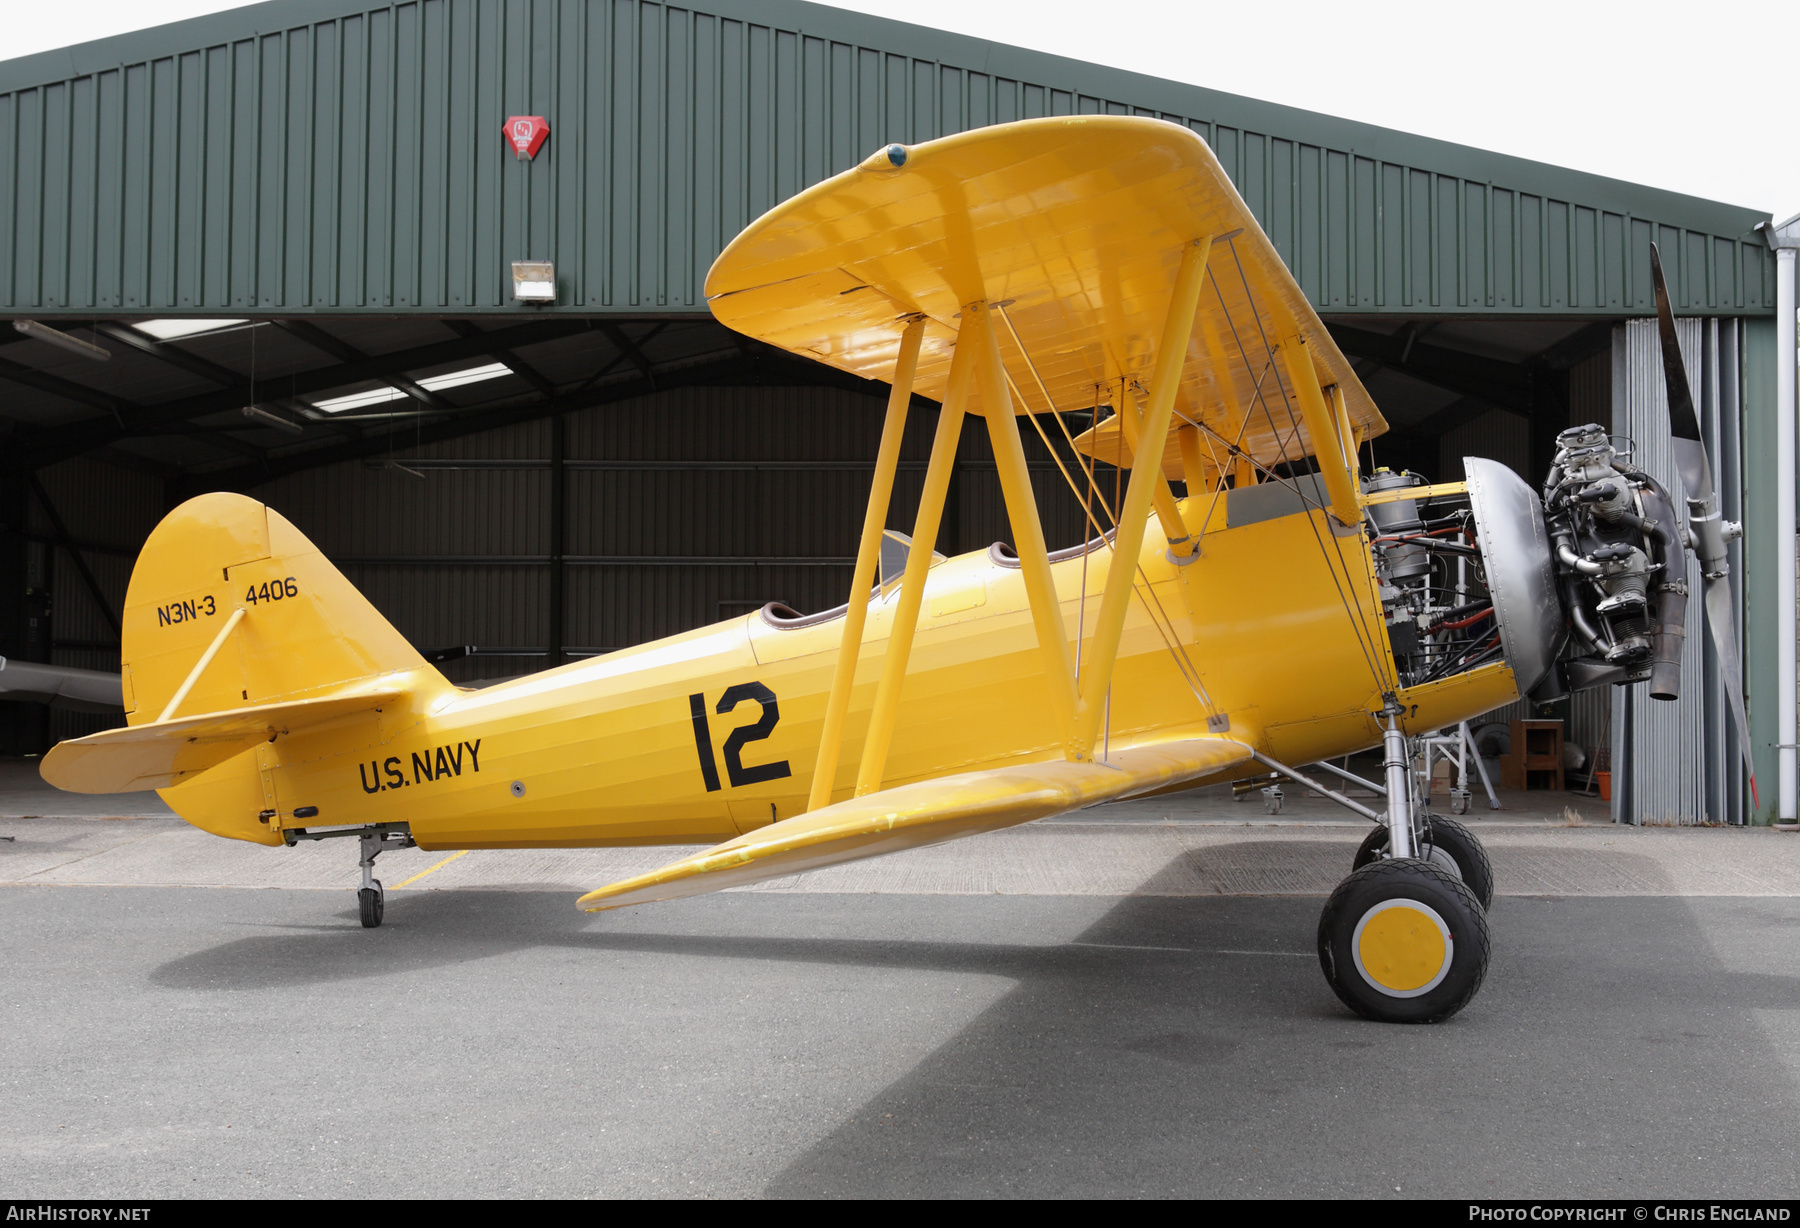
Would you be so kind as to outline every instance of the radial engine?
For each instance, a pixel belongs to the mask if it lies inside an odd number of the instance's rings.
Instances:
[[[1655,698],[1677,698],[1687,601],[1684,533],[1670,492],[1631,461],[1602,426],[1590,424],[1563,431],[1540,497],[1508,468],[1492,460],[1465,458],[1467,493],[1428,488],[1418,475],[1379,470],[1365,480],[1365,492],[1380,499],[1368,508],[1368,524],[1391,646],[1403,687],[1419,686],[1503,659],[1512,667],[1521,691],[1542,702],[1579,689],[1647,681]]]

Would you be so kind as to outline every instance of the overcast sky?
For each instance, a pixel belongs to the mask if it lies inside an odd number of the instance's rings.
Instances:
[[[1603,3],[1592,0],[1514,0],[1502,5],[1436,0],[1300,0],[1254,5],[1123,0],[845,0],[844,7],[1148,73],[1770,211],[1778,221],[1800,211],[1800,144],[1790,118],[1800,115],[1800,54],[1781,31],[1793,23],[1786,4],[1717,0],[1707,4]],[[61,0],[10,4],[0,35],[1,59],[238,6],[216,0]]]

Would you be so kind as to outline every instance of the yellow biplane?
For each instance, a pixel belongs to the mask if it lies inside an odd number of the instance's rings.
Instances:
[[[717,319],[759,340],[893,386],[847,605],[808,617],[780,607],[475,691],[451,685],[277,512],[241,495],[207,494],[172,511],[146,542],[129,585],[122,648],[128,726],[57,745],[41,767],[51,784],[85,793],[154,788],[188,821],[215,834],[274,846],[339,834],[361,839],[363,924],[383,917],[374,858],[398,844],[433,849],[718,843],[702,852],[580,897],[587,911],[671,899],[1031,821],[1117,798],[1227,781],[1302,781],[1376,823],[1319,924],[1324,974],[1348,1006],[1382,1020],[1441,1020],[1472,998],[1486,972],[1492,871],[1468,829],[1417,806],[1406,741],[1545,688],[1638,680],[1665,661],[1668,603],[1641,583],[1680,548],[1653,533],[1658,486],[1611,454],[1606,438],[1565,438],[1546,504],[1502,465],[1470,459],[1466,482],[1426,488],[1410,475],[1360,473],[1359,446],[1386,428],[1381,415],[1206,145],[1186,128],[1137,117],[1067,117],[1003,125],[880,152],[772,210],[735,239],[711,269],[705,290]],[[947,559],[933,552],[958,440],[971,414],[986,424],[1013,533],[1012,545]],[[1091,528],[1085,546],[1048,552],[1021,442],[1021,421],[1044,436]],[[915,393],[942,403],[911,537],[884,534],[905,421]],[[1292,767],[1383,745],[1382,809],[1373,810]],[[1581,490],[1617,477],[1641,539],[1627,559]],[[1095,483],[1096,460],[1129,472],[1122,496]]]

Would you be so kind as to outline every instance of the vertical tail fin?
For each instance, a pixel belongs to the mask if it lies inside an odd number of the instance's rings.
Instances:
[[[325,697],[381,675],[428,668],[422,657],[292,523],[259,502],[237,494],[213,493],[187,501],[164,518],[148,539],[135,565],[124,611],[122,646],[125,699],[129,725]],[[165,711],[238,609],[245,611],[171,713]]]

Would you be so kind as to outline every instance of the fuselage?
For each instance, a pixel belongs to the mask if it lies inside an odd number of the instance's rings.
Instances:
[[[380,712],[271,742],[162,793],[171,806],[199,827],[236,838],[279,844],[281,828],[405,822],[423,848],[543,847],[716,842],[804,811],[844,617],[785,620],[755,613],[657,641],[476,690],[455,687],[429,667],[389,678],[407,697]],[[1349,753],[1380,741],[1375,712],[1394,677],[1373,563],[1361,530],[1335,536],[1326,513],[1314,510],[1228,525],[1225,500],[1182,510],[1189,525],[1208,517],[1197,557],[1177,564],[1151,524],[1119,653],[1100,753],[1180,733],[1223,732],[1292,764]],[[1054,719],[1020,570],[993,549],[947,559],[931,567],[883,785],[1063,756],[1067,733]],[[1401,694],[1408,731],[1433,730],[1517,698],[1510,669],[1497,663]],[[897,586],[871,598],[833,800],[849,797],[898,594]],[[1113,550],[1099,541],[1051,564],[1065,628],[1077,661],[1100,600]]]

